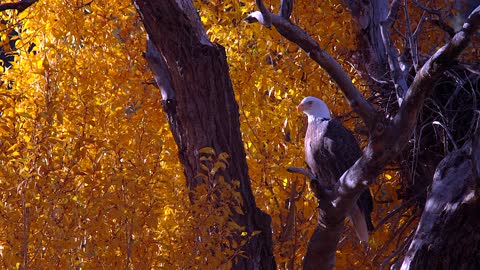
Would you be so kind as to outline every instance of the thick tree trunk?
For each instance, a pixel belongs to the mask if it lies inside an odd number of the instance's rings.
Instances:
[[[439,165],[435,173],[431,190],[428,195],[427,202],[415,235],[402,265],[402,270],[444,270],[453,269],[470,270],[480,269],[480,202],[476,193],[477,184],[473,176],[472,165],[479,166],[478,161],[472,162],[471,155],[472,151],[471,144],[469,143],[461,149],[448,154]]]
[[[235,269],[275,269],[275,263],[272,250],[271,229],[271,218],[257,208],[252,192],[240,129],[238,107],[234,96],[224,49],[220,45],[211,43],[207,37],[191,0],[134,0],[150,39],[146,56],[157,82],[162,90],[165,111],[167,115],[178,147],[180,160],[183,166],[188,186],[192,189],[203,181],[196,176],[200,172],[198,150],[205,147],[211,147],[218,153],[225,152],[230,155],[229,166],[222,174],[228,182],[233,179],[241,181],[239,190],[242,196],[244,215],[236,215],[235,221],[246,228],[246,232],[262,231],[247,243],[246,252],[247,258],[239,257]]]

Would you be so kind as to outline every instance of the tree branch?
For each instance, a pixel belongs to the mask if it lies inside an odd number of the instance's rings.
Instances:
[[[408,11],[407,1],[405,1],[404,8],[404,12],[406,21],[407,31],[407,38],[410,49],[413,65],[416,72],[418,69],[418,61],[419,63],[418,56],[418,48],[416,40],[416,38],[412,29],[409,12]],[[422,19],[418,24],[418,26],[421,27],[423,17],[422,15]]]
[[[38,1],[39,0],[21,0],[18,2],[12,3],[8,3],[0,4],[0,11],[11,10],[17,10],[19,14],[21,12],[22,12],[29,7]]]
[[[171,100],[175,100],[175,94],[172,87],[170,75],[165,61],[162,56],[158,52],[158,50],[155,45],[147,34],[147,42],[146,51],[144,55],[149,67],[153,74],[156,83],[160,90],[163,101]]]
[[[395,88],[398,102],[400,106],[403,102],[403,98],[408,89],[405,72],[401,70],[398,60],[398,55],[394,47],[391,42],[390,34],[390,30],[392,27],[398,16],[398,12],[400,7],[400,0],[393,0],[391,7],[386,19],[382,22],[380,27],[381,29],[382,40],[384,44],[386,52],[390,70],[390,75],[394,83]]]
[[[315,179],[315,175],[309,170],[303,168],[293,167],[288,167],[287,170],[288,172],[293,173],[301,174],[307,177],[311,180],[313,180]]]
[[[416,75],[413,82],[406,95],[403,103],[393,121],[396,132],[405,130],[409,132],[402,132],[399,139],[396,143],[395,148],[402,148],[404,144],[409,138],[416,122],[411,119],[415,119],[418,113],[423,106],[424,99],[431,89],[434,83],[449,66],[453,61],[466,47],[469,44],[471,36],[476,32],[480,24],[480,4],[470,15],[460,31],[445,45],[436,52],[423,66]]]
[[[480,190],[480,111],[476,111],[476,126],[474,134],[474,137],[472,141],[471,161],[472,163],[472,174],[476,182],[476,185],[477,195]]]
[[[292,12],[293,6],[293,0],[281,0],[281,3],[278,15],[283,18],[289,20],[290,17]]]
[[[334,191],[327,187],[328,186],[321,185],[322,181],[319,181],[313,173],[307,169],[295,167],[288,167],[287,170],[288,172],[301,174],[307,177],[311,180],[310,182],[311,188],[315,195],[318,200],[325,200],[329,202],[330,201],[334,198]]]
[[[332,57],[322,50],[316,42],[301,29],[287,20],[279,16],[271,14],[268,10],[257,11],[256,16],[262,15],[270,17],[272,23],[279,33],[305,50],[310,57],[324,68],[333,78],[342,91],[352,107],[362,118],[370,131],[369,144],[364,148],[362,157],[350,168],[341,177],[334,188],[334,199],[329,202],[319,200],[319,207],[321,211],[316,228],[309,242],[304,261],[304,269],[332,269],[335,261],[335,252],[340,235],[343,230],[343,222],[348,212],[356,202],[361,194],[378,176],[387,163],[399,153],[408,141],[416,124],[418,113],[422,107],[426,96],[439,76],[443,73],[468,44],[471,36],[478,28],[480,21],[480,5],[470,15],[462,30],[453,37],[451,41],[435,53],[419,71],[416,76],[413,83],[407,91],[399,111],[392,120],[380,118],[372,107],[363,97],[337,62]],[[263,5],[262,1],[258,0],[256,2]]]
[[[455,30],[449,25],[448,25],[442,17],[441,11],[438,9],[434,9],[428,8],[423,5],[416,0],[412,1],[417,7],[430,14],[436,15],[439,19],[431,19],[427,20],[429,21],[436,25],[441,29],[446,32],[452,37],[455,35]]]
[[[262,24],[269,28],[271,27],[271,15],[274,15],[267,9],[262,0],[255,0],[255,2],[263,18],[262,20],[259,20]]]
[[[320,47],[317,42],[310,37],[306,32],[299,27],[293,24],[288,20],[280,16],[273,14],[265,8],[262,0],[256,0],[257,6],[259,7],[261,14],[254,12],[246,18],[246,22],[251,22],[258,21],[262,23],[262,19],[257,19],[253,21],[249,18],[254,17],[263,16],[263,24],[268,27],[270,25],[266,21],[270,21],[281,35],[293,42],[303,49],[307,54],[311,58],[321,66],[333,79],[342,91],[344,94],[353,110],[360,115],[369,129],[375,128],[373,124],[377,116],[377,113],[366,99],[362,95],[352,82],[350,78],[335,59],[322,49]]]

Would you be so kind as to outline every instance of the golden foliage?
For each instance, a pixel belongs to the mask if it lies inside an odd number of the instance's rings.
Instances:
[[[77,1],[54,0],[39,2],[19,15],[14,12],[2,13],[1,45],[15,57],[14,65],[2,74],[0,92],[0,251],[2,268],[16,269],[30,265],[37,269],[80,267],[84,269],[150,269],[228,268],[250,237],[233,219],[241,210],[241,200],[235,189],[236,182],[225,183],[220,172],[228,165],[228,154],[217,154],[207,147],[201,151],[202,170],[198,174],[206,183],[188,191],[177,157],[177,151],[161,107],[159,93],[149,83],[152,79],[142,56],[145,46],[145,34],[131,1]],[[347,113],[350,109],[329,76],[315,64],[297,47],[270,30],[258,25],[248,25],[241,20],[254,9],[254,1],[213,1],[195,1],[210,38],[226,48],[233,83],[240,109],[243,135],[256,204],[273,217],[274,253],[279,269],[298,269],[316,221],[316,202],[304,179],[285,172],[287,166],[303,166],[303,138],[305,126],[302,116],[295,111],[296,104],[306,95],[316,95],[327,102],[336,116]],[[360,80],[347,62],[350,51],[354,49],[355,30],[349,14],[338,2],[332,1],[297,1],[292,20],[303,28],[343,65],[355,82]],[[370,241],[371,251],[359,246],[353,233],[346,233],[337,257],[337,269],[375,269],[409,230],[402,231],[398,240],[390,241],[391,235],[409,220],[400,217],[375,233]],[[400,203],[395,195],[396,176],[386,175],[381,185],[373,187],[374,198],[384,203],[376,205],[375,222]],[[16,39],[16,50],[7,46],[10,39]],[[12,29],[20,33],[17,37],[8,36]]]
[[[2,266],[6,269],[15,269],[29,265],[37,269],[47,269],[54,265],[63,268],[99,269],[126,268],[144,269],[160,263],[162,242],[158,240],[162,226],[171,226],[160,222],[166,214],[164,209],[179,207],[173,197],[183,193],[182,175],[176,157],[176,148],[163,115],[157,91],[143,82],[150,80],[142,54],[145,46],[145,36],[135,10],[129,1],[93,1],[86,6],[80,1],[40,1],[18,17],[15,12],[2,14],[8,22],[5,29],[15,29],[20,34],[16,43],[15,64],[2,75],[2,87],[0,91],[0,127],[0,188],[1,192],[0,223],[0,243],[2,250]],[[3,35],[9,34],[4,28]]]

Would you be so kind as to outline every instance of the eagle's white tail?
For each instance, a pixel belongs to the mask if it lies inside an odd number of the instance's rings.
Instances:
[[[351,210],[348,216],[353,225],[353,227],[360,241],[366,243],[368,242],[368,231],[366,222],[365,217],[363,213],[356,203]]]

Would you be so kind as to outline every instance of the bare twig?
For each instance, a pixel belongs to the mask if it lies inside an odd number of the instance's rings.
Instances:
[[[415,231],[412,231],[406,239],[399,248],[398,248],[392,253],[382,262],[381,267],[380,269],[382,270],[391,262],[392,258],[397,257],[392,263],[393,263],[398,260],[398,257],[397,256],[401,254],[407,248],[411,242],[413,238],[414,234]]]
[[[423,192],[417,194],[406,201],[392,211],[388,214],[381,220],[379,221],[374,230],[375,231],[376,231],[382,226],[386,223],[394,216],[401,211],[408,207],[420,197],[423,196],[426,191],[425,189]]]
[[[22,12],[33,4],[37,2],[39,0],[21,0],[18,2],[12,3],[8,3],[0,4],[0,11],[11,10],[17,10],[19,13]]]
[[[471,151],[472,173],[473,176],[476,182],[476,190],[480,192],[480,111],[476,111],[476,125],[474,135],[472,142]]]
[[[287,170],[288,172],[301,174],[307,177],[311,180],[310,184],[313,191],[318,200],[319,199],[330,200],[334,197],[334,191],[329,188],[328,187],[321,184],[324,181],[319,181],[313,173],[307,169],[295,167],[288,167]]]
[[[435,9],[429,8],[423,5],[416,0],[412,2],[417,6],[417,7],[430,14],[437,16],[438,19],[427,19],[427,21],[429,21],[436,25],[441,29],[446,32],[452,37],[455,35],[455,30],[449,25],[445,21],[442,16],[441,11],[440,9]]]
[[[315,179],[315,175],[310,171],[304,168],[294,167],[288,167],[287,170],[288,172],[301,174],[307,177],[311,180],[313,180]]]
[[[404,13],[406,18],[407,32],[408,41],[413,64],[416,72],[418,69],[418,48],[417,44],[416,39],[413,32],[412,33],[412,28],[411,24],[410,17],[406,0],[404,0]]]
[[[442,123],[438,121],[434,121],[433,120],[432,125],[437,125],[443,128],[448,137],[450,141],[453,145],[456,151],[459,148],[453,137],[447,127]]]

